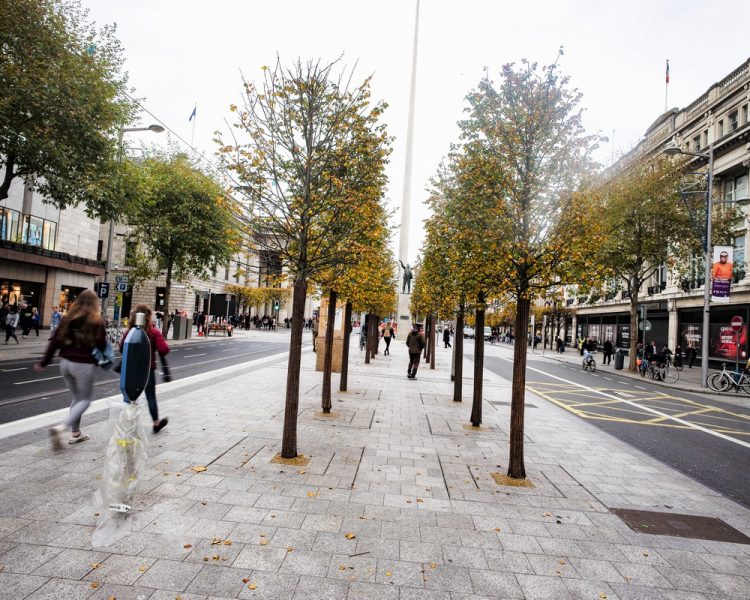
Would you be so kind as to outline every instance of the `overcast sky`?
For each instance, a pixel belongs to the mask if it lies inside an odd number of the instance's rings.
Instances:
[[[604,163],[634,146],[665,107],[665,59],[670,59],[669,107],[686,105],[750,57],[747,29],[750,18],[750,2],[743,0],[654,0],[588,1],[422,0],[421,5],[409,259],[414,263],[421,244],[425,189],[439,162],[459,135],[456,123],[462,116],[465,94],[477,84],[486,65],[495,80],[502,64],[524,58],[546,64],[555,61],[558,47],[563,44],[562,69],[582,93],[586,128],[614,139],[602,148],[597,158]],[[230,103],[240,104],[240,69],[249,80],[260,79],[260,66],[272,64],[277,52],[286,63],[298,57],[332,59],[343,53],[346,64],[358,63],[360,79],[373,74],[373,96],[390,104],[385,117],[391,135],[396,136],[389,172],[389,200],[394,208],[401,206],[412,45],[416,0],[277,0],[260,2],[247,0],[82,0],[97,24],[116,23],[123,44],[130,81],[147,108],[185,139],[191,140],[192,127],[188,119],[197,101],[195,146],[211,155],[215,152],[213,131],[226,128]],[[158,140],[152,133],[142,138],[150,143]],[[141,122],[146,125],[152,120],[145,114]]]

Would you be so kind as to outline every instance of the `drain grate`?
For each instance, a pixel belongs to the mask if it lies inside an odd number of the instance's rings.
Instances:
[[[659,535],[666,535],[687,538],[746,544],[750,545],[750,538],[718,518],[661,512],[610,508],[611,512],[621,518],[635,532]]]

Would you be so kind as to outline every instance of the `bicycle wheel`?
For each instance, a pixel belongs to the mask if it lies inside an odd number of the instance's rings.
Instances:
[[[731,383],[728,377],[726,377],[724,372],[717,372],[710,375],[707,379],[707,386],[714,391],[721,392],[728,390],[731,386]]]
[[[582,361],[582,368],[584,371],[588,369],[587,368],[588,366],[586,360]]]
[[[661,376],[663,381],[669,384],[673,384],[677,382],[679,378],[677,371],[670,367],[665,367],[662,371]]]
[[[683,363],[680,361],[675,361],[672,366],[676,371],[681,372],[683,369]]]
[[[592,357],[589,362],[589,367],[591,372],[594,373],[596,370],[596,363],[594,359]]]
[[[745,394],[750,394],[750,377],[743,374],[740,380],[739,385],[739,391]]]

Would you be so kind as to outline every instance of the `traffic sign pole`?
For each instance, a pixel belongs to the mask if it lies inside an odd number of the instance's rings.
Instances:
[[[730,323],[731,327],[734,332],[735,336],[735,343],[736,347],[735,350],[736,360],[735,371],[739,372],[739,362],[740,340],[741,333],[743,326],[743,320],[741,316],[735,314],[732,318]]]

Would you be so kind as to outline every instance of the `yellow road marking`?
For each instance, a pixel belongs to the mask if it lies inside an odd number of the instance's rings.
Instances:
[[[669,417],[676,417],[681,418],[687,416],[696,415],[712,411],[712,408],[704,408],[704,409],[689,411],[684,412],[671,415]],[[646,421],[646,423],[656,423],[664,421],[667,417],[659,417]]]

